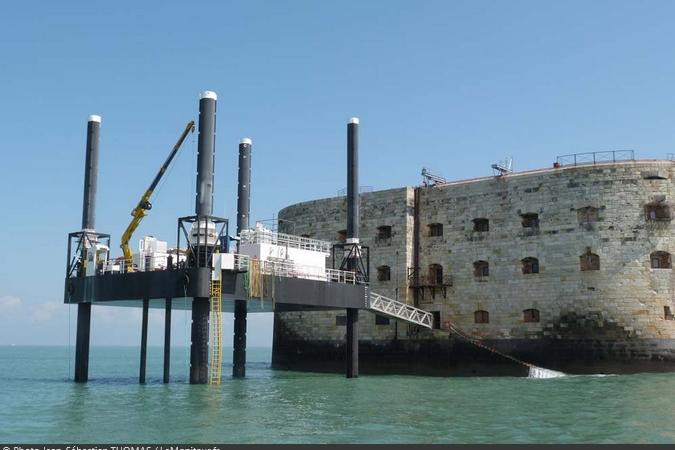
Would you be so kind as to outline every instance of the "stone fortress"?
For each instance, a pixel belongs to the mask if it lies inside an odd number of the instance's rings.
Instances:
[[[518,374],[522,369],[511,362],[467,343],[447,331],[448,322],[492,347],[532,363],[573,373],[675,370],[674,281],[671,256],[675,251],[671,210],[674,197],[675,164],[670,161],[636,161],[632,160],[560,167],[416,187],[407,187],[361,194],[361,243],[370,247],[370,277],[372,290],[434,313],[434,331],[429,331],[362,311],[359,322],[362,371],[449,374]],[[340,370],[344,356],[345,315],[343,311],[291,312],[275,313],[273,367],[309,370]],[[345,240],[346,198],[340,197],[304,202],[286,207],[279,213],[280,227],[294,234],[337,242]]]

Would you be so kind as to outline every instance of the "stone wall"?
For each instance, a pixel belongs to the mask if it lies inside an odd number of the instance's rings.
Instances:
[[[675,360],[675,321],[666,319],[664,306],[673,311],[673,269],[651,269],[650,254],[656,250],[675,254],[674,224],[670,220],[648,220],[645,207],[652,204],[668,207],[675,196],[671,161],[633,161],[544,170],[449,183],[445,185],[418,189],[419,209],[414,211],[415,188],[403,188],[362,194],[361,242],[370,246],[372,291],[413,304],[416,292],[420,308],[440,312],[440,322],[450,321],[469,333],[519,351],[511,344],[533,342],[542,353],[562,346],[574,354],[569,342],[600,346],[600,354],[608,357]],[[335,241],[338,231],[346,228],[346,201],[345,197],[305,202],[283,209],[278,217],[295,222],[295,233]],[[283,333],[275,330],[275,339],[304,343],[323,342],[338,347],[344,339],[344,326],[336,325],[336,312],[279,313],[276,327],[283,323]],[[361,341],[386,346],[394,340],[428,342],[449,340],[446,332],[419,332],[402,323],[376,326],[374,315],[362,311],[360,325]],[[419,220],[419,270],[421,287],[412,287],[414,221]],[[446,287],[430,287],[428,269],[431,264],[442,265]],[[599,256],[599,270],[582,271],[580,258],[591,254]],[[537,258],[539,273],[523,273],[523,258]],[[489,275],[477,278],[474,265],[475,261],[488,261]],[[391,280],[377,281],[377,266],[391,266]],[[391,225],[392,239],[376,239],[378,226]],[[539,228],[523,227],[523,215],[537,214]],[[489,219],[489,231],[473,231],[475,218]],[[475,311],[488,311],[489,323],[475,323]],[[537,310],[539,321],[526,322],[524,310]],[[430,224],[442,224],[443,236],[431,236]],[[629,354],[620,350],[631,347]]]

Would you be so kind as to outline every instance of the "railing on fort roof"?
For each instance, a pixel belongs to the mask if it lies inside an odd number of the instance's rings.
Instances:
[[[590,165],[605,163],[621,161],[631,161],[635,160],[634,154],[634,150],[614,150],[610,151],[590,152],[557,156],[556,163],[558,167],[567,166]]]

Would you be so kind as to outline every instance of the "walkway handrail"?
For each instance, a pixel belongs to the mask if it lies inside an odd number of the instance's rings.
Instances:
[[[300,236],[287,234],[278,232],[263,228],[244,230],[240,233],[240,243],[253,244],[263,243],[301,249],[321,252],[329,254],[331,250],[331,242]]]
[[[351,284],[356,284],[356,276],[355,272],[314,266],[308,266],[295,264],[293,260],[283,259],[277,260],[259,260],[258,268],[264,274],[285,277],[311,279],[321,281]],[[235,270],[245,272],[250,270],[252,258],[248,255],[239,254],[235,254]]]
[[[429,329],[433,329],[433,314],[429,312],[386,297],[370,291],[369,303],[368,308],[376,312],[380,313],[418,325]]]

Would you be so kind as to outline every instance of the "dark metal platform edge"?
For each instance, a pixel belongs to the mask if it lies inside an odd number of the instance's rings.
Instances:
[[[64,302],[68,304],[87,303],[103,304],[109,302],[137,300],[148,299],[157,299],[193,297],[209,297],[210,273],[209,269],[200,268],[183,270],[146,272],[139,272],[124,274],[107,274],[90,277],[70,278],[65,280]],[[263,275],[263,301],[278,304],[280,310],[297,310],[305,307],[326,309],[355,308],[363,309],[367,307],[368,286],[339,283],[331,283],[313,280]],[[233,301],[237,299],[251,299],[244,286],[244,274],[235,271],[223,270],[222,275],[222,301]]]

